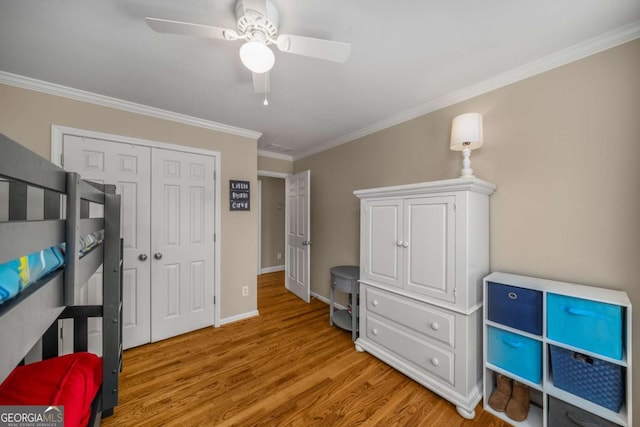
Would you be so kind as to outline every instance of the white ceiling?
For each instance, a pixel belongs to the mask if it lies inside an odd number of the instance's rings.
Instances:
[[[351,56],[345,65],[275,51],[276,64],[272,71],[268,107],[262,106],[263,96],[253,93],[251,73],[242,66],[237,53],[241,43],[155,33],[143,22],[146,16],[235,28],[234,0],[0,0],[0,70],[86,91],[262,133],[259,149],[275,144],[287,147],[295,158],[378,128],[411,111],[417,111],[455,92],[612,31],[632,28],[635,35],[640,24],[640,0],[621,0],[272,0],[280,14],[280,32],[342,41],[352,43]]]

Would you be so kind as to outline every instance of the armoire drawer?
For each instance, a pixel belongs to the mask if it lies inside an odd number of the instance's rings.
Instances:
[[[366,305],[367,311],[394,321],[402,325],[415,330],[420,333],[437,340],[449,346],[454,347],[455,321],[455,316],[445,312],[427,304],[412,300],[406,297],[399,296],[383,291],[369,287],[367,287],[366,296]]]
[[[386,348],[388,350],[416,365],[421,369],[435,375],[450,384],[454,386],[454,354],[424,341],[418,337],[414,336],[370,315],[367,315],[366,322],[366,338],[371,341]]]

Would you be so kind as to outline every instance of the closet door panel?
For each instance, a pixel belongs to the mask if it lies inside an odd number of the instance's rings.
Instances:
[[[213,325],[214,265],[214,201],[215,191],[214,180],[215,162],[213,157],[153,148],[152,189],[153,198],[152,235],[152,342],[204,327]]]
[[[116,193],[121,195],[123,251],[123,345],[125,349],[150,342],[150,277],[149,260],[142,260],[141,255],[150,255],[150,209],[151,173],[150,169],[151,151],[149,147],[121,143],[112,141],[68,135],[64,135],[63,143],[64,165],[65,170],[78,172],[85,179],[101,183],[116,184]],[[102,276],[95,276],[88,282],[90,289],[80,294],[91,296],[90,300],[77,303],[101,304],[102,290]],[[101,334],[96,322],[95,330],[91,330],[89,349],[97,352],[101,345]],[[101,216],[102,206],[90,205],[90,216]]]

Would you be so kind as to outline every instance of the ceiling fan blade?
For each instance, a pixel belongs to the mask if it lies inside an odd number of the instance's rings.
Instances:
[[[145,20],[152,29],[157,32],[191,36],[224,40],[234,40],[238,35],[232,30],[216,27],[170,20],[146,17]]]
[[[290,53],[317,58],[342,63],[346,62],[350,54],[351,44],[347,43],[294,35],[282,34],[277,37],[277,46],[283,52]]]
[[[242,0],[242,2],[245,14],[247,14],[249,10],[257,11],[260,15],[265,16],[268,14],[266,13],[267,7],[267,0]]]
[[[253,85],[255,93],[268,93],[270,90],[270,80],[269,71],[264,73],[253,73]]]

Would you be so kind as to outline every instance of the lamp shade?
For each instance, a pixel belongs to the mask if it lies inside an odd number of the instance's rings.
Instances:
[[[482,115],[478,113],[468,113],[456,116],[453,120],[452,125],[450,145],[450,149],[456,151],[462,151],[466,149],[474,150],[482,146],[483,140],[483,128]]]
[[[273,66],[275,62],[275,57],[271,49],[261,42],[252,41],[244,43],[239,52],[242,63],[250,70],[255,73],[263,73],[269,71]]]

